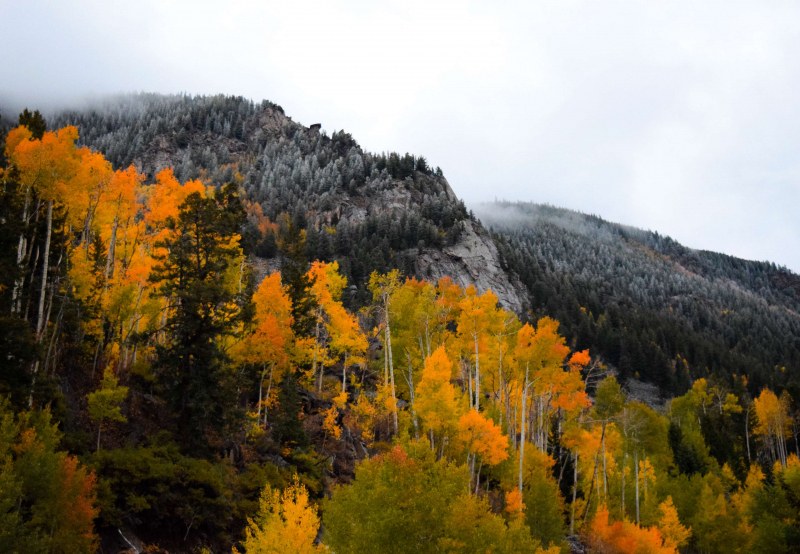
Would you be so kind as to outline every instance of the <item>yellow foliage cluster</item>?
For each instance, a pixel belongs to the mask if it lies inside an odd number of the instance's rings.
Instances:
[[[243,544],[245,554],[313,554],[328,551],[325,547],[315,543],[320,524],[320,519],[315,508],[310,503],[307,489],[300,482],[296,474],[293,480],[283,491],[274,490],[268,485],[263,489],[259,503],[259,511],[255,519],[248,518],[245,540]],[[234,553],[238,552],[234,547]]]

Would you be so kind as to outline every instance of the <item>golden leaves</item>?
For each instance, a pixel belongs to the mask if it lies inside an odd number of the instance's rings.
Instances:
[[[244,547],[247,554],[310,554],[327,551],[325,548],[314,544],[320,524],[320,519],[315,508],[310,504],[308,492],[305,486],[300,483],[299,478],[295,475],[291,484],[282,491],[274,490],[268,485],[263,489],[259,504],[259,511],[255,519],[248,518]]]
[[[478,455],[483,462],[488,465],[495,465],[508,458],[508,438],[502,431],[501,427],[472,408],[460,418],[458,424],[458,438],[467,451]]]

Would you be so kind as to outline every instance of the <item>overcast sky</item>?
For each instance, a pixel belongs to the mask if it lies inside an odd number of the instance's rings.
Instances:
[[[326,130],[346,129],[366,150],[412,152],[441,167],[456,192],[468,203],[496,198],[550,203],[666,234],[691,247],[721,251],[749,259],[770,260],[800,273],[800,3],[793,1],[612,1],[444,2],[228,1],[224,2],[147,0],[133,2],[0,0],[0,103],[43,107],[92,95],[132,91],[228,93],[279,103],[293,119],[307,125],[320,122]]]

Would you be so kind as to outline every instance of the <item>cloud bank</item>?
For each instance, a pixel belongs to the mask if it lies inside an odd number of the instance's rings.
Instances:
[[[800,4],[789,2],[613,2],[569,1],[509,2],[491,6],[476,2],[168,2],[149,0],[123,5],[99,1],[57,2],[0,0],[0,49],[4,54],[0,105],[52,108],[109,93],[140,91],[238,94],[280,103],[291,117],[305,124],[321,122],[326,130],[346,129],[369,151],[411,151],[442,167],[456,192],[468,202],[498,198],[551,203],[667,234],[692,247],[716,250],[751,259],[767,259],[800,272],[800,103],[795,99],[799,84]]]

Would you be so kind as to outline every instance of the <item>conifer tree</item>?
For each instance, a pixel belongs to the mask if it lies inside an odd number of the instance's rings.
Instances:
[[[235,332],[237,322],[245,313],[242,299],[238,291],[229,286],[224,277],[232,267],[232,262],[241,255],[238,234],[243,218],[243,211],[234,187],[230,184],[211,197],[195,192],[189,195],[182,205],[177,219],[170,218],[167,225],[173,236],[161,244],[168,252],[154,269],[151,279],[159,285],[161,294],[171,301],[166,323],[165,340],[157,346],[155,368],[159,387],[177,417],[178,438],[186,445],[206,449],[209,437],[219,439],[237,408],[234,374],[227,365],[228,357],[219,344],[221,339]]]

